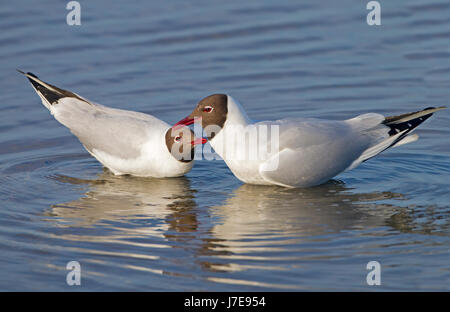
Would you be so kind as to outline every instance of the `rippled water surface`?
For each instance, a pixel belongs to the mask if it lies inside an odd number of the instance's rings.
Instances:
[[[450,6],[447,0],[382,1],[382,26],[367,26],[365,1],[195,1],[133,1],[128,4],[105,1],[81,1],[82,26],[67,26],[65,1],[16,1],[0,6],[0,290],[76,290],[66,284],[66,264],[73,259],[81,263],[83,285],[77,290],[223,291],[248,290],[450,290],[449,240],[450,182],[449,110],[439,112],[419,128],[420,141],[388,151],[320,187],[297,189],[244,185],[236,179],[222,161],[198,161],[192,171],[182,178],[160,180],[113,176],[85,151],[75,137],[49,114],[25,79],[15,69],[31,71],[51,83],[108,106],[146,112],[172,123],[184,117],[201,98],[215,92],[227,92],[239,100],[253,119],[271,119],[293,116],[345,119],[369,111],[390,115],[447,104],[450,96]],[[367,263],[374,260],[381,262],[382,286],[373,287],[366,285]]]

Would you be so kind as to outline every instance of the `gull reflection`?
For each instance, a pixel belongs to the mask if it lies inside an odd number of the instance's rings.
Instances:
[[[61,175],[52,177],[60,182],[89,187],[88,191],[79,199],[65,203],[53,205],[49,215],[57,217],[62,225],[67,226],[87,227],[107,223],[128,232],[134,231],[163,236],[165,232],[171,229],[182,232],[196,227],[196,217],[189,211],[196,205],[194,200],[194,190],[190,188],[189,181],[186,177],[162,179],[141,178],[124,176],[116,176],[107,171],[99,175],[97,179],[89,180],[80,179]],[[166,218],[173,214],[178,214],[184,218],[184,222],[167,222]]]
[[[247,236],[263,235],[267,233],[277,233],[281,235],[320,235],[347,229],[365,228],[378,225],[384,222],[385,218],[392,213],[392,210],[380,209],[375,209],[371,204],[382,200],[403,198],[402,194],[387,192],[359,194],[354,193],[341,182],[334,180],[324,185],[305,189],[289,189],[272,186],[261,186],[245,184],[235,190],[222,206],[214,207],[214,213],[223,219],[221,223],[214,227],[213,231],[216,236],[231,240]]]
[[[374,227],[386,225],[386,220],[397,207],[379,204],[384,201],[392,199],[402,199],[403,195],[389,192],[359,194],[355,193],[341,182],[337,181],[332,181],[327,184],[312,188],[304,189],[289,189],[273,186],[261,186],[245,184],[236,189],[222,205],[211,208],[213,214],[218,220],[216,224],[211,231],[215,243],[211,248],[216,254],[218,259],[211,263],[203,264],[212,271],[239,271],[252,267],[249,262],[256,261],[260,263],[267,269],[277,269],[272,263],[278,261],[295,261],[303,257],[302,246],[306,243],[314,241],[326,241],[335,237],[335,233],[348,230],[369,230]]]
[[[360,233],[379,227],[405,228],[406,217],[396,218],[396,223],[390,222],[393,216],[406,209],[391,204],[405,198],[401,194],[389,192],[358,193],[338,181],[332,181],[324,185],[307,189],[289,189],[273,186],[242,185],[227,195],[223,203],[213,207],[198,208],[196,200],[201,204],[201,199],[191,187],[188,178],[151,179],[121,176],[115,176],[106,171],[95,179],[87,180],[64,176],[53,176],[56,181],[88,188],[80,199],[52,206],[48,214],[58,221],[56,226],[69,228],[68,232],[58,232],[57,237],[78,243],[83,241],[96,242],[95,248],[83,246],[77,251],[98,255],[107,254],[117,256],[117,262],[128,267],[128,258],[158,260],[164,263],[137,262],[131,267],[136,270],[156,272],[160,274],[176,274],[190,276],[190,271],[166,269],[164,261],[190,267],[212,275],[206,278],[222,283],[236,283],[232,280],[222,278],[214,273],[254,269],[275,270],[286,270],[284,263],[296,263],[306,257],[310,260],[320,257],[329,257],[307,244],[333,241],[340,232],[349,231]],[[196,261],[190,263],[185,256]],[[255,283],[256,279],[248,277]],[[80,227],[87,228],[84,232]]]

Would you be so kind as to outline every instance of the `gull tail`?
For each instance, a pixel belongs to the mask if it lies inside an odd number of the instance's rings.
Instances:
[[[32,86],[41,99],[44,106],[46,106],[51,112],[53,105],[58,103],[61,98],[70,97],[78,99],[87,102],[87,100],[83,99],[78,95],[72,92],[65,90],[59,88],[53,85],[47,83],[39,79],[37,76],[30,72],[26,73],[18,69],[16,70],[26,76],[32,85]]]
[[[386,117],[381,123],[383,125],[389,127],[388,137],[387,137],[377,144],[369,148],[356,160],[345,170],[351,170],[363,162],[377,155],[390,147],[394,147],[413,142],[418,140],[419,136],[411,133],[412,131],[427,119],[432,116],[434,112],[444,109],[445,105],[440,107],[430,107],[423,110],[399,115]]]

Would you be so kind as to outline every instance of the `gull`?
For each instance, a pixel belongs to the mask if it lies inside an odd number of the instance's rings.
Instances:
[[[347,120],[329,120],[309,118],[291,118],[272,121],[253,122],[247,115],[242,106],[231,95],[221,94],[213,94],[201,100],[191,114],[174,125],[173,129],[199,122],[216,153],[222,157],[235,176],[240,180],[248,184],[275,185],[292,188],[299,187],[309,187],[322,184],[344,171],[350,170],[387,149],[416,141],[418,136],[411,133],[415,128],[437,111],[446,107],[430,107],[423,110],[389,117],[376,113],[363,114]],[[258,157],[254,158],[248,157],[255,149]],[[272,135],[263,135],[263,130]],[[266,129],[273,129],[272,133]]]
[[[195,145],[205,143],[207,139],[195,138],[192,131],[186,127],[174,131],[169,124],[149,114],[112,108],[92,102],[70,91],[64,90],[43,81],[32,73],[17,70],[27,77],[34,89],[41,99],[43,104],[58,121],[69,129],[79,140],[88,152],[112,172],[117,175],[129,175],[160,178],[181,176],[190,171],[193,166],[193,158]]]

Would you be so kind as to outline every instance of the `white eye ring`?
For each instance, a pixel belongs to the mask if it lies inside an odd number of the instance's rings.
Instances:
[[[214,107],[210,106],[205,106],[203,110],[205,112],[209,113],[213,111],[214,109]]]
[[[180,143],[181,141],[181,136],[178,136],[174,138],[174,142],[176,143]]]

